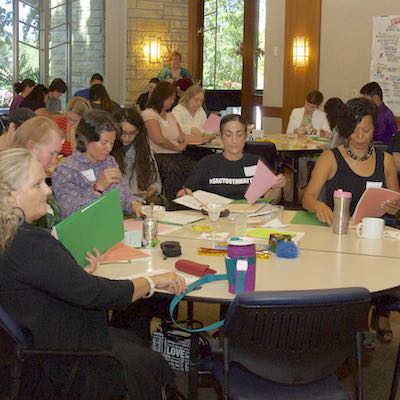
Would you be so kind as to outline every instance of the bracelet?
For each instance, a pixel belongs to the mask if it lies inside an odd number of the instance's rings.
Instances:
[[[148,282],[149,286],[149,292],[142,298],[149,298],[154,295],[155,289],[155,284],[153,280],[150,277],[144,276],[141,277],[143,278]]]
[[[94,191],[99,193],[102,194],[103,194],[104,191],[100,190],[96,182],[95,182],[92,188],[93,188]]]

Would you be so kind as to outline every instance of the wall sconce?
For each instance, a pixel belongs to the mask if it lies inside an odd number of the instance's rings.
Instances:
[[[160,42],[161,42],[160,38],[151,38],[144,46],[144,53],[146,57],[148,57],[149,64],[150,63],[159,63],[160,61],[161,46]]]
[[[304,67],[308,64],[309,54],[309,47],[308,40],[303,36],[296,36],[293,40],[293,65],[296,67]]]

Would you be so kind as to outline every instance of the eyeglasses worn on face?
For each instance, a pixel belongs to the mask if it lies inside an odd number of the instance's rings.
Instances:
[[[124,136],[129,137],[133,137],[137,135],[139,131],[136,129],[137,130],[126,132],[128,131],[122,131],[121,135]]]

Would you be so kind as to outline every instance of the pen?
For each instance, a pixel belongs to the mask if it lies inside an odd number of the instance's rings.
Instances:
[[[182,188],[183,190],[185,195],[187,195],[186,189],[183,185]]]

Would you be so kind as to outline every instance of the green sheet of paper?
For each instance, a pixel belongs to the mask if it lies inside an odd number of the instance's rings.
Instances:
[[[270,234],[276,234],[289,235],[293,238],[296,234],[296,232],[286,231],[273,229],[261,228],[257,228],[253,229],[248,229],[246,233],[246,236],[251,237],[263,239],[269,239]]]
[[[293,224],[313,225],[320,226],[326,226],[328,225],[324,223],[320,221],[319,221],[315,214],[310,212],[304,211],[298,211],[290,223]]]
[[[261,198],[257,200],[256,203],[263,203],[268,204],[273,200],[269,198]],[[238,200],[232,200],[234,201],[230,204],[248,204],[248,201],[245,199],[240,199]]]
[[[85,258],[87,251],[93,252],[93,248],[97,248],[102,254],[117,243],[124,239],[123,215],[121,207],[119,191],[114,189],[97,198],[91,203],[71,215],[59,223],[54,227],[58,238],[69,251],[82,268],[88,264]]]

